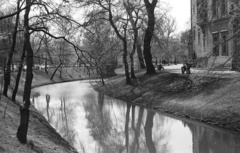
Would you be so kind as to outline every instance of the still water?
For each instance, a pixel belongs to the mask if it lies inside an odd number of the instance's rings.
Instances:
[[[87,81],[66,83],[51,85],[35,88],[33,92],[33,102],[38,111],[42,113],[49,122],[62,136],[65,139],[81,153],[167,153],[240,153],[240,135],[234,132],[223,130],[219,128],[215,128],[190,121],[183,121],[169,117],[163,114],[145,109],[141,107],[130,105],[118,100],[100,94],[91,88],[91,84]]]

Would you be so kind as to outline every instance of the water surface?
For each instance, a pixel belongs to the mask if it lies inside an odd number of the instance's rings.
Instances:
[[[91,84],[87,81],[78,81],[80,82],[63,83],[35,88],[33,92],[33,102],[35,106],[44,116],[49,122],[62,136],[65,139],[80,152],[91,153],[240,153],[240,135],[237,133],[185,120],[183,121],[169,117],[163,114],[140,107],[134,106],[98,93],[91,88]]]

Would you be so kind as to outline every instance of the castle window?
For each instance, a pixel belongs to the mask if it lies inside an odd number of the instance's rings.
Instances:
[[[206,36],[207,35],[203,34],[203,48],[205,52],[206,46]]]
[[[221,16],[223,17],[227,15],[227,0],[222,0],[221,3]]]
[[[225,32],[222,32],[221,35],[222,45],[221,43],[222,52],[222,56],[228,56],[228,47],[227,34],[229,33]]]
[[[214,35],[213,33],[213,56],[219,56],[219,33],[215,33]]]
[[[239,42],[240,39],[239,38],[235,38],[233,42],[233,54],[235,54],[236,55],[240,49],[240,40]]]
[[[195,40],[196,34],[195,29],[193,29],[193,40]]]
[[[218,0],[212,0],[212,14],[213,18],[217,18],[218,16]]]
[[[192,10],[193,14],[195,14],[195,5],[193,3]]]
[[[201,44],[201,32],[199,28],[198,33],[198,44]]]

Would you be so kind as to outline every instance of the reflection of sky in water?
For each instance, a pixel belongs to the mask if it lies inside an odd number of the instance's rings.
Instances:
[[[43,113],[46,118],[47,118],[46,105],[46,99],[45,95],[48,94],[51,96],[49,105],[50,109],[54,110],[54,116],[55,115],[52,120],[51,124],[62,136],[64,135],[60,132],[62,128],[58,126],[67,126],[65,125],[57,125],[56,121],[60,122],[61,124],[61,120],[59,121],[59,113],[58,113],[61,107],[61,98],[65,98],[67,108],[74,108],[67,114],[71,116],[69,116],[69,127],[76,135],[75,139],[70,141],[74,141],[74,146],[81,151],[81,146],[87,146],[89,147],[85,148],[87,152],[94,152],[95,145],[96,145],[89,133],[89,131],[86,127],[87,125],[87,121],[85,117],[85,113],[84,109],[83,104],[85,101],[84,96],[90,92],[91,92],[90,85],[87,83],[82,83],[76,82],[70,87],[69,88],[68,84],[64,83],[61,84],[51,85],[34,89],[34,91],[41,93],[41,96],[36,99],[35,102],[35,106],[39,111]],[[85,89],[87,88],[88,90]]]
[[[193,124],[192,122],[185,122],[168,117],[152,111],[148,111],[142,108],[132,106],[127,104],[99,94],[92,89],[87,81],[83,81],[81,82],[77,82],[65,83],[41,87],[34,89],[34,91],[40,93],[40,97],[37,93],[34,99],[36,108],[41,112],[56,130],[80,152],[94,153],[121,152],[136,152],[143,153],[150,152],[173,153],[237,153],[239,150],[239,138],[227,132],[222,132],[222,130],[217,130]],[[50,95],[49,108],[47,112],[46,94]]]

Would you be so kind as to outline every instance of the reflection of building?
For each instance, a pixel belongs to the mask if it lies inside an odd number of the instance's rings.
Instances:
[[[231,19],[230,13],[232,9],[236,6],[229,0],[191,0],[191,13],[192,17],[191,20],[192,24],[193,44],[193,51],[196,55],[197,59],[201,59],[203,60],[202,64],[209,66],[213,64],[216,65],[223,64],[225,61],[228,66],[232,65],[231,64],[231,59],[230,59],[236,48],[237,43],[234,43],[234,39],[227,41],[229,37],[233,35],[233,27],[230,23]]]
[[[190,123],[184,123],[188,126],[192,133],[193,147],[193,152],[196,153],[238,153],[240,149],[239,142],[239,137],[235,136],[232,135],[226,132],[222,132],[220,129],[219,131],[212,129],[204,127]]]

